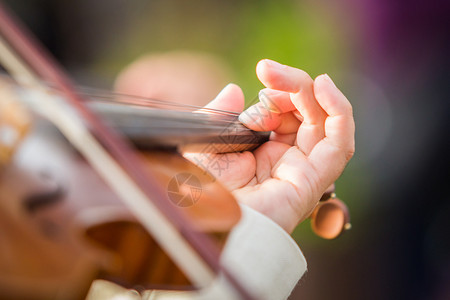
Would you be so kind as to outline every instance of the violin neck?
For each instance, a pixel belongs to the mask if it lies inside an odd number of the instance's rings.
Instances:
[[[208,153],[223,153],[247,151],[252,150],[268,140],[270,132],[259,132],[251,130],[240,123],[236,114],[224,115],[209,113],[176,111],[102,102],[93,102],[88,105],[95,112],[109,125],[128,138],[138,149],[145,150],[172,149],[180,151]]]

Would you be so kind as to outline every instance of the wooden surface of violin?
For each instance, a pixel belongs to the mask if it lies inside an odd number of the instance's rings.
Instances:
[[[193,289],[192,284],[169,257],[137,221],[126,207],[83,158],[50,123],[38,118],[21,144],[12,160],[2,167],[0,186],[0,212],[2,216],[0,227],[5,233],[0,244],[0,295],[12,299],[80,299],[84,297],[92,281],[96,278],[107,279],[130,288]],[[233,198],[212,176],[188,162],[176,153],[159,151],[153,152],[141,152],[142,163],[154,173],[162,185],[168,188],[172,178],[183,173],[192,174],[198,181],[201,189],[194,205],[181,206],[174,202],[170,204],[191,219],[196,230],[208,234],[222,246],[229,231],[239,220],[240,210]]]

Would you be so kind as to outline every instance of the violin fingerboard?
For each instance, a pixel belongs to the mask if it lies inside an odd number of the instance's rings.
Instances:
[[[253,131],[246,127],[238,121],[238,115],[220,115],[209,113],[187,112],[148,108],[138,108],[131,106],[116,105],[108,103],[91,103],[90,107],[103,118],[106,123],[126,137],[140,150],[149,150],[170,149],[189,152],[204,153],[221,153],[238,152],[252,150],[268,140],[270,132]]]
[[[256,143],[248,144],[229,144],[207,143],[209,144],[203,143],[196,144],[189,144],[183,145],[178,148],[178,151],[182,153],[184,152],[195,153],[209,153],[213,154],[230,153],[236,152],[251,151],[257,148],[261,144],[254,144]]]

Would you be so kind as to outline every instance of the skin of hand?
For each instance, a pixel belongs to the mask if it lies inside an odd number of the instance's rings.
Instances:
[[[314,80],[304,71],[266,59],[257,63],[256,74],[265,87],[259,94],[260,102],[243,111],[245,102],[243,92],[236,84],[229,84],[205,107],[238,112],[242,112],[239,119],[245,126],[258,131],[272,131],[270,140],[252,152],[221,154],[193,153],[183,153],[184,156],[213,175],[234,194],[238,201],[251,207],[272,219],[289,233],[302,221],[310,215],[324,192],[341,174],[354,152],[354,134],[355,128],[351,104],[327,75],[320,75]],[[136,72],[122,72],[115,86],[128,87],[127,82],[141,81],[154,71],[141,64]],[[141,84],[143,96],[153,95],[153,86],[166,87],[168,82],[164,81],[151,85]],[[200,82],[190,81],[192,85],[199,86]],[[169,93],[173,86],[169,85]]]
[[[185,157],[196,163],[200,161],[199,156],[203,155],[201,166],[205,167],[205,155],[207,160],[222,164],[221,168],[206,168],[209,172],[216,176],[234,195],[238,201],[247,205],[269,217],[289,233],[302,221],[310,215],[324,192],[338,178],[353,155],[355,147],[354,135],[355,127],[351,104],[326,73],[319,76],[314,80],[304,71],[266,59],[259,62],[256,69],[257,76],[266,88],[259,93],[260,102],[252,106],[240,114],[239,120],[250,129],[261,131],[272,131],[270,140],[252,152],[209,155],[201,154],[185,153]],[[237,85],[229,84],[205,107],[240,112],[244,107],[244,95]]]

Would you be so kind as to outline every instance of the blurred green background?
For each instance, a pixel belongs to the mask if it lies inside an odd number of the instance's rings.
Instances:
[[[357,129],[356,155],[337,183],[337,195],[346,202],[351,210],[353,229],[335,241],[324,241],[312,234],[307,220],[293,234],[308,260],[309,270],[292,294],[291,299],[450,299],[449,227],[450,201],[447,187],[449,178],[447,117],[449,110],[449,47],[447,19],[450,15],[449,3],[445,2],[352,0],[340,1],[317,0],[275,1],[119,1],[56,1],[44,0],[7,1],[81,84],[111,89],[115,77],[125,66],[143,54],[179,50],[191,50],[215,55],[231,67],[230,80],[242,87],[248,102],[253,101],[262,87],[255,75],[255,66],[260,59],[268,58],[303,69],[313,77],[327,72],[349,98],[354,106]]]
[[[343,42],[344,30],[330,30],[335,22],[328,11],[322,11],[310,3],[298,3],[290,1],[176,1],[158,2],[144,5],[129,21],[126,27],[120,29],[120,35],[116,35],[107,43],[101,46],[102,50],[94,60],[96,70],[110,74],[116,74],[127,63],[146,52],[158,52],[176,49],[191,50],[212,53],[225,60],[233,69],[235,76],[234,81],[242,87],[248,97],[254,97],[262,86],[256,78],[254,70],[258,60],[269,57],[280,62],[301,67],[313,76],[326,72],[332,72],[340,69],[347,63],[351,47]]]

